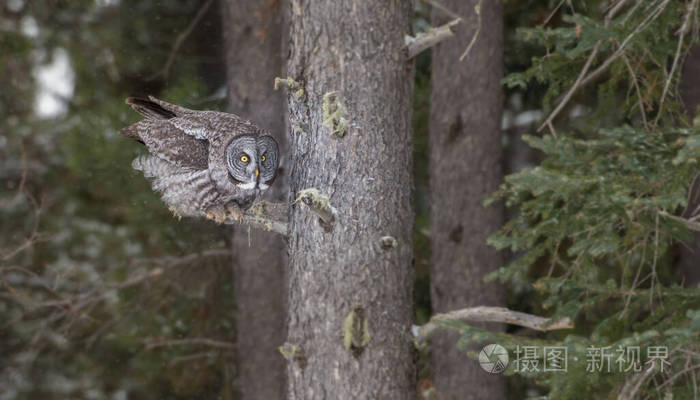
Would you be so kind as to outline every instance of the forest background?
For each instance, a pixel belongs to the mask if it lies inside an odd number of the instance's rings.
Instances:
[[[424,327],[436,312],[450,311],[435,303],[439,279],[458,282],[457,273],[436,271],[438,238],[472,243],[484,269],[472,271],[474,296],[461,306],[497,306],[572,323],[572,327],[543,332],[512,325],[478,325],[452,319],[438,324],[457,333],[434,348],[417,342],[411,388],[402,389],[408,398],[460,398],[487,374],[467,355],[473,342],[503,344],[512,354],[522,346],[565,346],[571,356],[585,361],[588,347],[640,346],[644,350],[661,345],[668,349],[669,369],[637,373],[590,373],[584,363],[570,364],[567,373],[540,373],[509,370],[485,384],[489,398],[700,398],[700,293],[699,192],[696,188],[700,133],[696,107],[700,102],[700,52],[698,48],[698,1],[593,1],[509,0],[502,3],[473,1],[418,2],[410,7],[411,35],[463,17],[461,32],[413,59],[412,103],[413,177],[413,323]],[[220,226],[209,221],[174,218],[130,162],[144,150],[115,132],[138,118],[124,103],[126,96],[150,94],[192,108],[234,111],[285,138],[290,130],[285,112],[289,88],[274,91],[275,77],[287,78],[284,66],[296,43],[285,35],[293,14],[285,1],[260,2],[259,9],[234,0],[147,0],[49,1],[10,0],[0,5],[0,300],[0,399],[101,399],[284,398],[288,363],[276,348],[285,344],[285,242],[241,227]],[[504,108],[491,121],[503,134],[483,143],[482,153],[492,151],[499,163],[470,203],[499,214],[496,224],[484,225],[475,240],[469,230],[430,225],[439,169],[431,140],[435,117],[450,100],[441,99],[435,73],[441,60],[455,69],[467,68],[471,59],[483,60],[480,71],[499,71],[493,99]],[[479,58],[479,48],[502,48],[502,59]],[[461,62],[447,49],[448,43],[468,55]],[[283,181],[270,197],[285,200]],[[260,352],[255,337],[267,342],[268,350]],[[451,183],[469,189],[473,180]],[[457,98],[478,103],[487,97]]]

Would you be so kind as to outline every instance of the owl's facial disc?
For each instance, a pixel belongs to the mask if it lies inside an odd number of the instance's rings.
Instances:
[[[257,188],[259,171],[258,164],[258,155],[256,147],[256,138],[248,136],[240,136],[233,139],[226,148],[226,159],[229,176],[235,185],[242,189],[249,190]]]

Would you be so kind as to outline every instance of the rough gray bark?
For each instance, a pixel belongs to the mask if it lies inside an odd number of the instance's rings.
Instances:
[[[290,122],[292,127],[291,196],[296,196],[302,189],[317,188],[320,195],[327,195],[335,212],[335,221],[322,227],[317,215],[308,210],[301,200],[292,206],[290,222],[290,247],[288,337],[285,352],[288,359],[288,399],[414,399],[415,373],[411,332],[412,314],[412,209],[411,106],[413,71],[412,63],[405,61],[404,35],[410,33],[412,2],[403,0],[382,0],[355,2],[328,0],[292,0],[291,5],[291,52],[287,70],[295,82],[289,82]]]
[[[682,98],[685,105],[687,115],[691,120],[698,114],[700,105],[700,46],[694,46],[689,53],[684,64],[680,86]],[[684,287],[696,287],[700,282],[700,232],[694,232],[694,241],[683,247],[682,245],[679,264],[684,281]],[[696,182],[695,186],[691,188],[692,192],[690,197],[691,201],[687,209],[691,212],[700,206],[700,183]]]
[[[502,93],[500,83],[503,71],[502,1],[481,1],[482,23],[478,38],[463,62],[458,60],[475,33],[478,23],[474,8],[479,0],[445,0],[440,3],[466,19],[456,27],[455,37],[441,43],[433,49],[432,60],[430,131],[431,243],[431,300],[434,314],[478,305],[499,306],[504,304],[502,288],[495,284],[485,284],[482,277],[502,264],[502,256],[486,243],[486,238],[503,223],[502,207],[483,207],[483,199],[496,190],[502,179],[502,156],[501,131]],[[432,339],[431,353],[434,385],[439,399],[505,399],[505,384],[502,376],[489,374],[480,368],[477,362],[456,348],[457,333],[441,333]],[[433,25],[437,26],[449,20],[438,10],[433,10]]]
[[[277,349],[285,340],[286,244],[280,235],[270,232],[242,227],[234,227],[232,244],[237,331],[236,361],[238,398],[268,400],[283,399],[285,391],[285,362]],[[288,153],[285,130],[284,95],[273,89],[274,77],[283,76],[283,18],[279,0],[258,1],[222,0],[223,27],[225,38],[229,111],[251,120],[272,133],[279,142],[281,155]],[[281,200],[287,175],[283,171],[265,197],[271,200]],[[281,166],[286,164],[283,156]]]

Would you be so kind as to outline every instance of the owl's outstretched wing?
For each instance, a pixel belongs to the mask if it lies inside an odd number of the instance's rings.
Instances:
[[[196,111],[160,100],[150,95],[149,99],[135,98],[129,98],[125,101],[136,111],[143,115],[148,119],[163,120],[187,134],[201,140],[205,140],[219,144],[225,143],[234,136],[243,135],[257,136],[265,133],[254,124],[233,114],[214,111]]]
[[[208,145],[206,141],[188,135],[181,130],[162,119],[152,119],[148,118],[121,129],[119,133],[143,143],[151,154],[177,166],[202,170],[208,168]]]

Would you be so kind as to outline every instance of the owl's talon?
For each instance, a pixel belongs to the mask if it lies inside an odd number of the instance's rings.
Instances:
[[[223,212],[221,212],[218,210],[214,211],[209,211],[205,212],[205,217],[208,219],[212,220],[218,224],[220,224],[226,221],[226,214]]]
[[[243,214],[239,207],[238,208],[235,204],[231,204],[226,206],[226,214],[230,215],[236,222],[240,221],[243,216]]]

